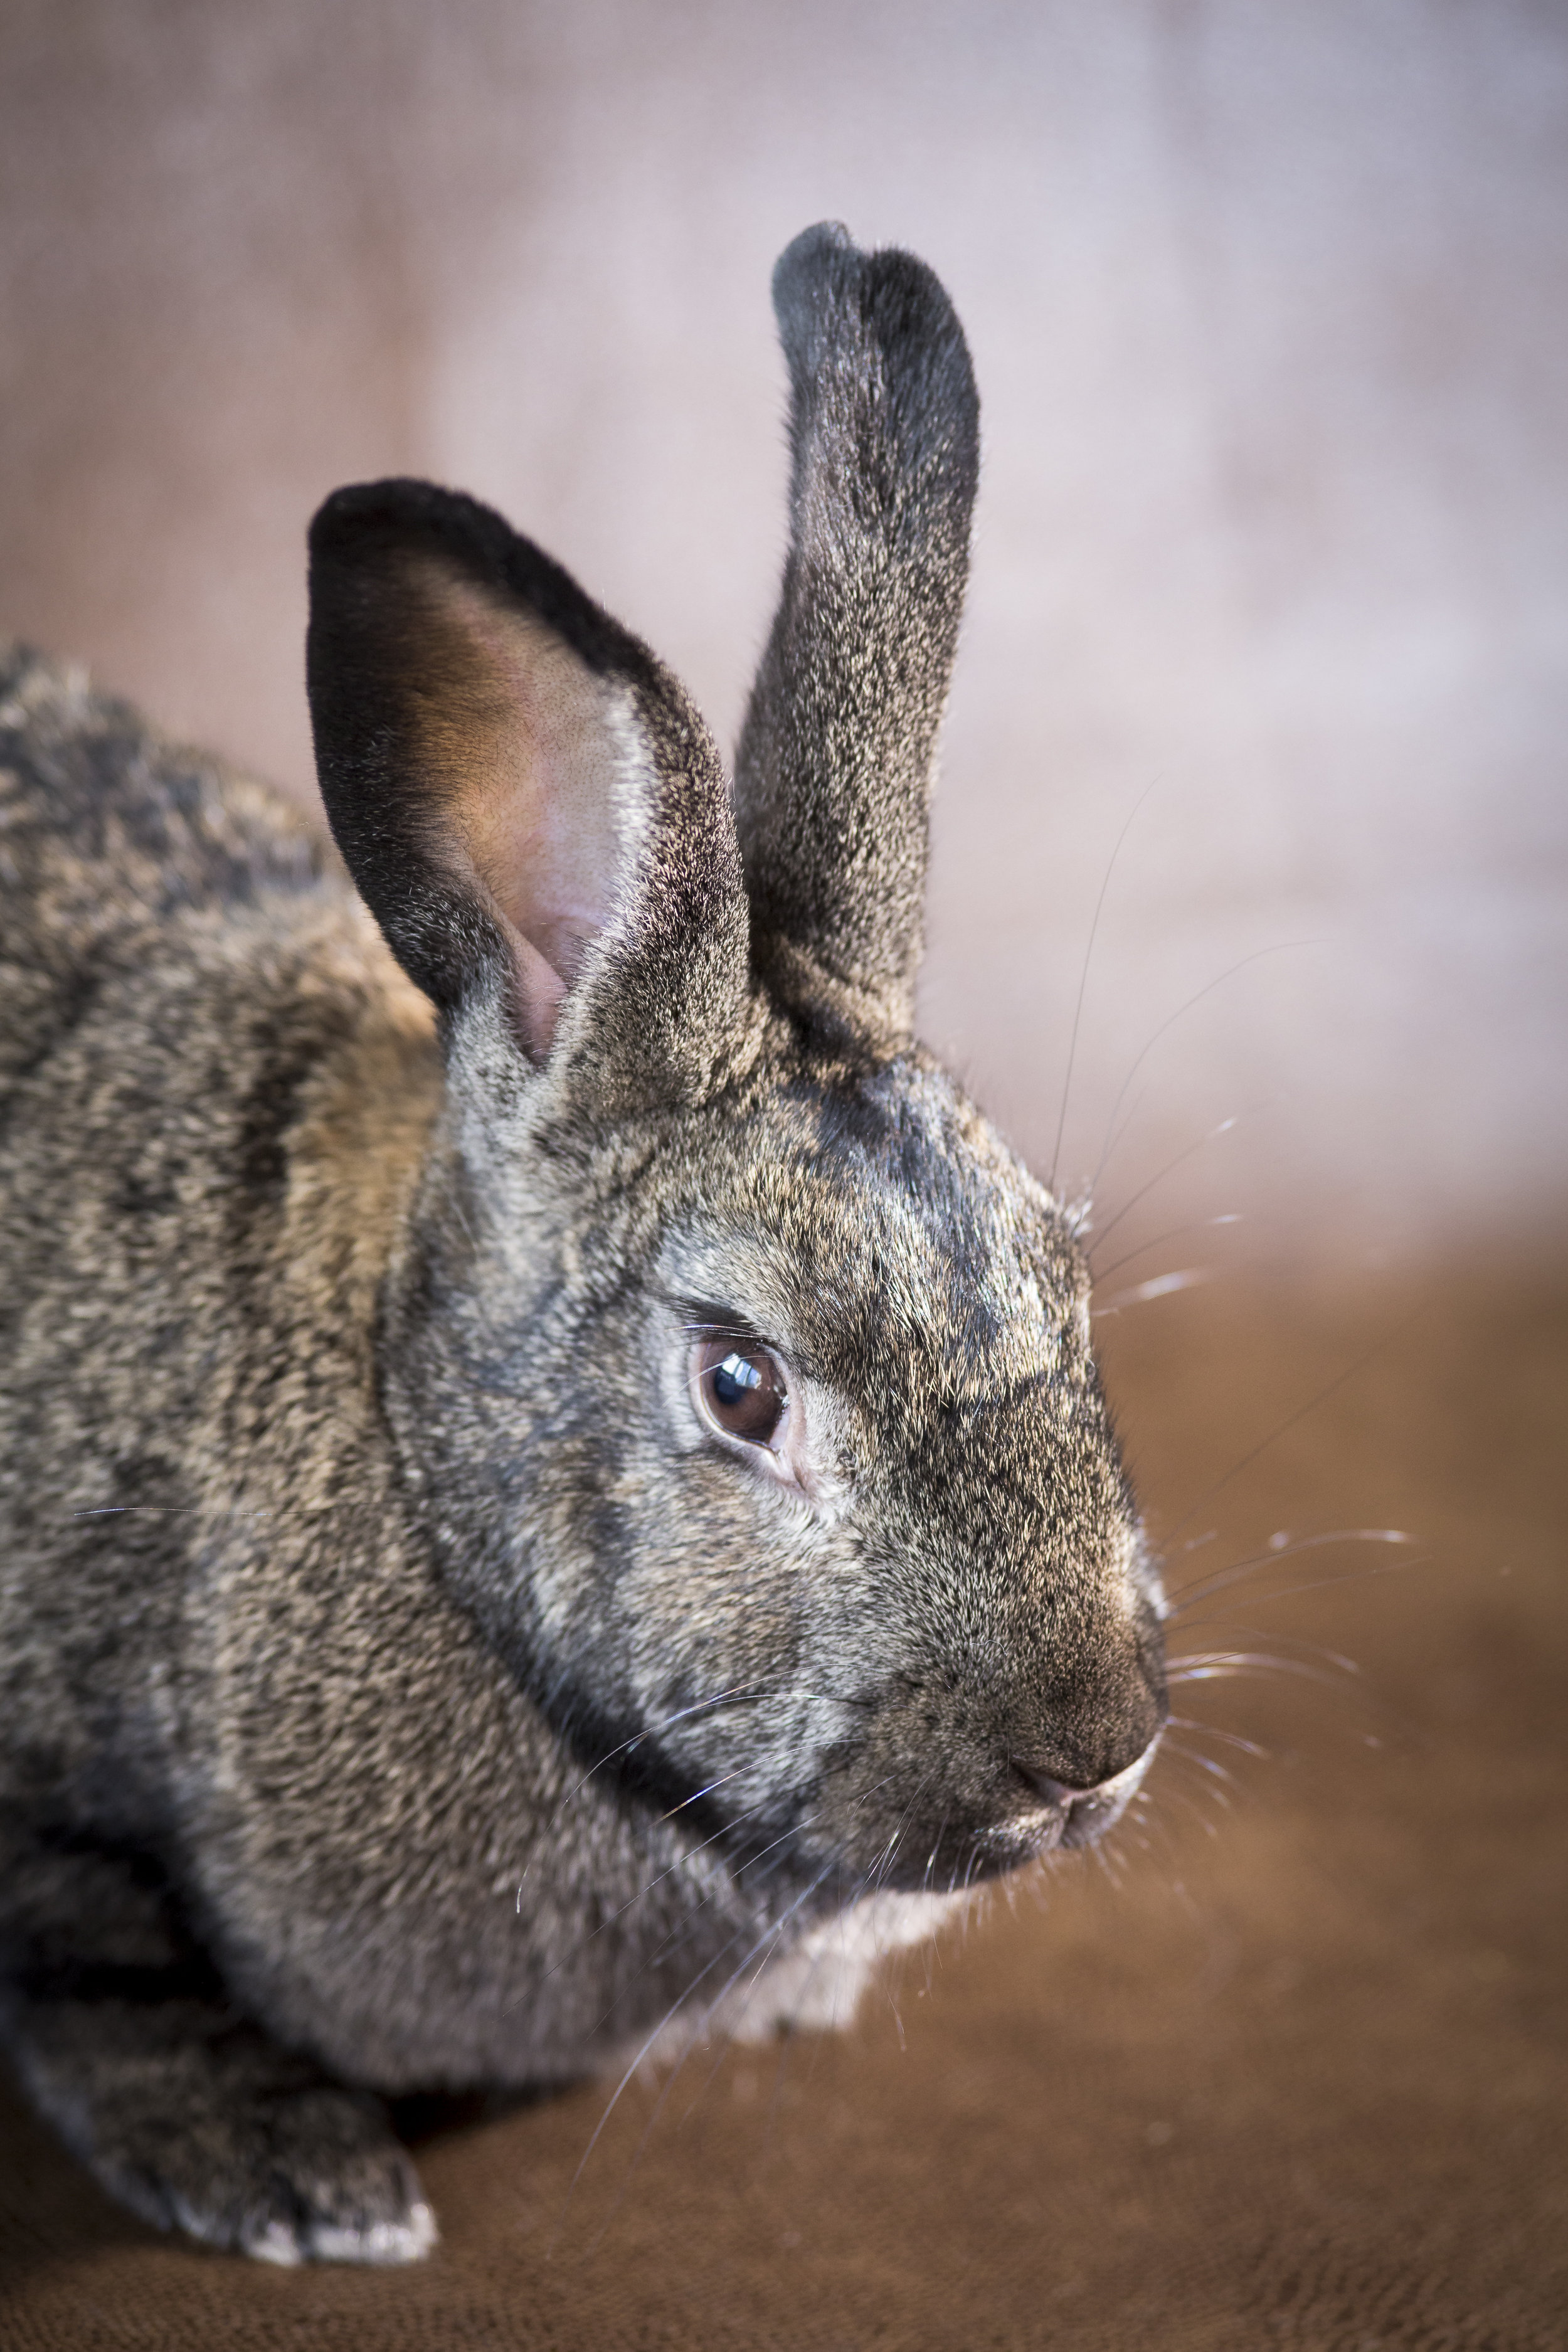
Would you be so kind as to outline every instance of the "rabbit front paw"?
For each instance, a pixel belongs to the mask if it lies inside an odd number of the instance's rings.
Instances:
[[[377,2102],[341,2088],[216,2004],[185,1999],[151,2001],[37,2000],[10,2010],[8,2038],[32,2095],[109,2191],[153,2224],[284,2266],[321,2260],[386,2264],[420,2260],[437,2242],[437,2226],[411,2161],[394,2136]]]

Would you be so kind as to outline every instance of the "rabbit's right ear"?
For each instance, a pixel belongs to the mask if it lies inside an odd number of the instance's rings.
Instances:
[[[308,685],[321,786],[332,831],[353,876],[401,965],[450,1023],[476,1001],[498,1002],[515,1044],[616,1103],[700,1094],[743,1018],[748,963],[747,915],[732,815],[720,755],[679,684],[552,562],[477,501],[416,481],[387,481],[337,491],[311,524]]]
[[[904,251],[859,252],[841,226],[825,223],[795,238],[775,268],[773,296],[791,377],[791,541],[781,600],[745,721],[736,762],[736,795],[758,967],[776,996],[809,1024],[890,1053],[910,1038],[927,862],[927,817],[936,733],[946,697],[964,590],[978,463],[978,404],[965,341],[948,298],[929,268]]]

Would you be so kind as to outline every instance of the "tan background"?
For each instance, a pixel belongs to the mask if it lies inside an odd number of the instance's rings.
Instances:
[[[409,468],[494,499],[679,667],[731,740],[781,557],[783,440],[766,275],[791,234],[824,215],[929,257],[951,287],[975,350],[986,440],[974,579],[939,803],[924,1024],[1028,1150],[1049,1166],[1086,936],[1114,840],[1148,786],[1111,881],[1088,991],[1062,1165],[1074,1186],[1091,1177],[1126,1070],[1171,1012],[1260,947],[1150,1051],[1103,1193],[1109,1212],[1184,1144],[1232,1114],[1239,1125],[1170,1181],[1153,1224],[1243,1208],[1268,1255],[1380,1250],[1528,1225],[1555,1208],[1568,1142],[1563,1054],[1568,634],[1568,9],[1555,0],[584,0],[553,8],[506,0],[5,0],[0,71],[0,624],[81,656],[167,722],[308,793],[300,535],[315,501],[340,480]]]
[[[310,793],[300,655],[304,523],[338,481],[411,468],[491,497],[677,665],[731,740],[782,555],[782,390],[765,288],[776,250],[819,216],[923,253],[949,283],[974,346],[986,437],[974,576],[938,807],[924,1024],[1043,1168],[1052,1161],[1084,950],[1112,848],[1130,815],[1089,971],[1061,1162],[1071,1185],[1091,1175],[1129,1068],[1135,1117],[1100,1186],[1108,1369],[1152,1521],[1177,1580],[1267,1550],[1270,1533],[1398,1525],[1421,1538],[1398,1574],[1273,1601],[1246,1586],[1192,1615],[1176,1642],[1286,1661],[1237,1685],[1184,1684],[1182,1730],[1152,1776],[1150,1851],[1122,1835],[1102,1873],[1059,1874],[942,1955],[932,1979],[840,2042],[681,2083],[638,2153],[658,2089],[630,2093],[567,2208],[600,2091],[433,2141],[422,2157],[446,2244],[417,2277],[278,2276],[163,2243],[99,2200],[56,2144],[0,2095],[0,2342],[46,2347],[724,2348],[1069,2347],[1069,2352],[1562,2352],[1567,2304],[1562,1726],[1568,1716],[1563,1479],[1568,1370],[1561,1240],[1568,645],[1568,7],[1563,0],[643,1],[0,0],[0,625],[82,656],[171,726]],[[1237,1278],[1121,1310],[1129,1284],[1196,1265]],[[1237,1209],[1249,1221],[1148,1248],[1169,1227]],[[1326,1575],[1407,1555],[1321,1551]]]

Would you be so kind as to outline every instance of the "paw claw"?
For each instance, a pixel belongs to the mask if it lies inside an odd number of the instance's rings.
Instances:
[[[379,2265],[403,2264],[425,2259],[437,2242],[438,2233],[434,2215],[428,2205],[421,2201],[413,2205],[402,2221],[381,2221],[357,2229],[330,2224],[315,2224],[309,2232],[309,2253],[313,2259]]]
[[[241,2249],[247,2256],[282,2267],[298,2267],[304,2262],[304,2252],[294,2231],[280,2221],[273,2221],[263,2229],[242,2239]],[[183,2216],[184,2226],[191,2229],[192,2223]]]

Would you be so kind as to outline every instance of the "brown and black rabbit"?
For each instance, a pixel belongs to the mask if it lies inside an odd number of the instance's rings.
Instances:
[[[143,2216],[273,2260],[413,2258],[436,2228],[377,2095],[556,2082],[694,2034],[841,2019],[879,1949],[924,1935],[967,1885],[1108,1825],[1142,1772],[1164,1715],[1159,1594],[1089,1350],[1087,1270],[1067,1218],[911,1034],[933,749],[958,628],[977,460],[977,404],[961,328],[927,268],[818,226],[791,245],[773,282],[793,387],[792,547],[733,780],[678,682],[544,555],[472,499],[405,480],[338,492],[311,529],[309,689],[331,845],[278,799],[159,743],[129,711],[25,654],[0,667],[0,1935],[4,2032],[31,2095],[105,2185]]]

